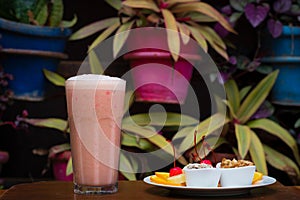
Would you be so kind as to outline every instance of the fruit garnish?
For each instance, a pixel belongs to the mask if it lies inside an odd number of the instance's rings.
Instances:
[[[181,174],[173,176],[172,176],[167,179],[168,182],[171,183],[176,184],[180,184],[184,185],[185,181],[186,182],[185,178],[185,174]]]
[[[207,165],[212,165],[211,161],[206,159],[204,160],[203,160],[199,163],[209,164]]]
[[[178,175],[183,173],[182,169],[180,167],[176,167],[176,162],[175,149],[173,144],[171,142],[171,144],[173,151],[173,157],[174,159],[173,164],[174,164],[173,168],[170,169],[169,173],[170,177],[173,176]]]
[[[261,180],[262,180],[263,176],[263,174],[259,172],[255,172],[253,177],[252,184],[253,184],[258,181]]]
[[[166,180],[170,177],[170,173],[166,172],[155,172],[155,174],[156,176],[165,180]]]
[[[150,176],[150,181],[158,184],[170,185],[177,186],[182,186],[182,184],[181,184],[170,182],[169,181],[159,177],[155,175],[151,175],[153,176]]]
[[[178,175],[183,173],[182,169],[179,167],[175,167],[170,169],[170,174],[169,172],[170,176],[170,177]]]

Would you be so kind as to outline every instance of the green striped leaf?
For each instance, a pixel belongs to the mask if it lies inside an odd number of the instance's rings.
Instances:
[[[196,119],[187,115],[175,113],[167,112],[168,113],[162,112],[152,112],[150,113],[143,113],[130,116],[123,119],[123,123],[130,123],[130,121],[132,121],[137,124],[141,126],[148,126],[146,125],[155,126],[186,126],[195,125],[199,123],[200,122]]]
[[[66,171],[66,176],[68,176],[72,174],[73,172],[72,161],[72,157],[70,157],[70,159],[68,161]]]
[[[255,163],[257,171],[258,171],[266,175],[268,174],[268,172],[265,155],[263,145],[260,140],[257,136],[256,133],[251,130],[250,129],[251,133],[251,142],[249,150],[249,152],[253,162]]]
[[[177,26],[180,33],[181,38],[183,42],[183,44],[187,45],[186,44],[190,41],[190,31],[186,26],[184,23],[181,23],[177,22]]]
[[[247,122],[250,118],[257,110],[266,98],[271,90],[274,84],[277,77],[279,71],[277,70],[267,76],[261,81],[259,83],[250,93],[245,99],[241,105],[241,106],[237,114],[238,118],[241,123],[243,123]]]
[[[179,34],[177,28],[177,23],[175,18],[172,13],[168,10],[166,9],[162,9],[161,11],[164,18],[165,25],[167,30],[167,36],[168,46],[171,54],[175,62],[178,60],[180,51],[180,41]]]
[[[105,2],[106,2],[111,6],[117,10],[120,10],[122,7],[122,1],[120,0],[105,0]]]
[[[38,119],[30,118],[32,119],[26,118],[22,120],[26,121],[25,122],[34,126],[49,128],[51,128],[59,130],[63,132],[65,132],[66,131],[68,126],[68,122],[65,120],[57,118],[50,118],[42,119]]]
[[[213,29],[208,26],[200,25],[196,23],[192,22],[190,22],[190,24],[198,29],[206,40],[207,40],[213,49],[227,60],[228,60],[228,56],[226,50],[226,46],[222,39],[220,37]]]
[[[292,149],[294,156],[298,164],[300,165],[300,159],[298,147],[296,141],[287,130],[282,127],[278,124],[268,119],[258,119],[248,122],[247,124],[251,129],[256,128],[261,129],[279,138]]]
[[[132,181],[136,180],[135,171],[133,166],[135,165],[138,166],[137,162],[133,163],[130,162],[134,161],[132,159],[130,160],[126,157],[122,151],[120,153],[120,159],[119,166],[120,164],[119,168],[120,172],[129,180]]]
[[[118,22],[109,27],[98,36],[93,42],[89,48],[89,52],[90,51],[98,45],[104,40],[108,37],[120,26],[120,22],[118,20]]]
[[[190,12],[194,11],[202,13],[209,16],[217,21],[227,30],[231,32],[236,33],[236,32],[231,26],[225,18],[214,8],[208,4],[203,2],[191,2],[193,3],[179,4],[174,6],[171,10],[171,12],[176,13]]]
[[[284,171],[288,174],[292,176],[296,176],[299,177],[300,173],[299,174],[299,169],[296,163],[293,162],[290,158],[279,152],[266,145],[263,145],[266,155],[267,162],[272,166],[277,169]]]
[[[243,88],[242,88],[239,93],[240,101],[240,102],[243,101],[243,100],[251,89],[251,86],[247,86]]]
[[[233,112],[236,114],[240,106],[240,96],[237,84],[236,83],[232,78],[225,83],[225,88],[228,102],[229,102],[232,107]]]
[[[123,132],[122,133],[122,137],[121,144],[125,146],[136,147],[142,150],[149,151],[155,150],[153,146],[148,140],[134,136],[130,134]]]
[[[123,5],[126,6],[133,8],[142,8],[152,10],[156,12],[160,12],[160,10],[156,4],[153,0],[138,0],[140,1],[132,0],[127,0],[122,2]]]
[[[204,51],[207,53],[208,49],[208,47],[207,43],[205,39],[201,33],[198,29],[192,26],[187,26],[191,33],[191,34],[193,37]]]
[[[250,146],[251,138],[251,131],[249,127],[247,126],[236,124],[235,125],[235,133],[237,141],[239,154],[243,160],[245,158],[248,152]]]
[[[129,35],[129,31],[132,27],[133,23],[134,25],[135,20],[131,20],[133,21],[130,21],[121,25],[118,29],[115,36],[114,35],[113,46],[113,55],[115,59],[116,57],[123,46]]]
[[[63,86],[64,88],[65,84],[65,80],[66,82],[65,78],[58,74],[53,72],[46,69],[43,69],[43,72],[46,78],[52,83],[57,86]]]
[[[199,142],[204,135],[207,137],[211,134],[213,133],[224,126],[224,124],[228,123],[229,121],[225,116],[219,113],[216,113],[199,124],[193,129],[196,130],[197,130],[197,139],[196,143],[200,143]],[[184,149],[188,149],[192,147],[193,147],[194,143],[194,131],[193,131],[185,137],[181,144],[179,148],[180,150]]]
[[[114,17],[112,18],[108,18],[100,21],[94,22],[86,26],[85,26],[77,31],[73,34],[71,36],[69,39],[70,40],[77,40],[85,38],[94,34],[111,26],[119,22],[120,19],[118,17]]]
[[[103,67],[99,59],[98,58],[98,57],[94,50],[91,50],[88,55],[89,63],[92,75],[93,74],[103,74],[104,72]]]

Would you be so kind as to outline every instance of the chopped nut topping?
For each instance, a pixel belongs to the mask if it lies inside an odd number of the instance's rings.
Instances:
[[[221,168],[232,168],[241,167],[248,166],[252,166],[254,165],[253,162],[245,160],[238,160],[234,159],[232,160],[224,158],[223,157],[221,164]]]
[[[192,163],[194,164],[189,164],[186,166],[188,170],[189,169],[200,169],[209,168],[213,168],[211,165],[203,163],[200,164],[196,163]]]

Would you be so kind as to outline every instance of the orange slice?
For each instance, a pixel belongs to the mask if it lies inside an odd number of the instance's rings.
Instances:
[[[150,181],[158,184],[170,185],[177,186],[182,186],[182,184],[178,184],[170,182],[166,180],[155,175],[151,175],[153,176],[150,176]]]
[[[263,174],[259,172],[255,172],[253,177],[252,184],[260,180],[262,180],[263,176]]]
[[[155,174],[156,176],[165,180],[167,180],[169,177],[170,176],[168,172],[155,172]]]
[[[178,184],[183,184],[186,182],[185,178],[185,174],[178,174],[180,175],[176,175],[168,178],[167,180],[169,183]]]

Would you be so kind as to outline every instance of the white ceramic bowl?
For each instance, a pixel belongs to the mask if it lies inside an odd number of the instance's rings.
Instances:
[[[256,168],[253,164],[253,166],[248,166],[232,168],[221,168],[221,163],[218,163],[216,167],[216,168],[220,170],[221,174],[220,180],[221,186],[222,187],[234,187],[251,185]]]
[[[189,187],[218,187],[219,179],[220,181],[220,176],[221,174],[219,169],[215,168],[209,168],[191,169],[187,168],[187,166],[186,165],[183,169],[183,171],[185,175],[186,181],[186,185]]]

